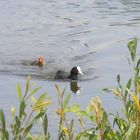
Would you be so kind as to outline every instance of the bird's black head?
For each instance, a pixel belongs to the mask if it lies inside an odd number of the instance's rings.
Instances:
[[[76,66],[71,69],[70,78],[72,80],[77,80],[77,75],[79,74],[83,75],[83,74],[80,67],[78,66]]]

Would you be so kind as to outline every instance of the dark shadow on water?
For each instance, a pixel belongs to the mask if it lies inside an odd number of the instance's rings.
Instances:
[[[77,81],[71,81],[70,83],[70,87],[71,91],[77,95],[79,95],[81,90],[81,89],[80,85],[79,87]]]

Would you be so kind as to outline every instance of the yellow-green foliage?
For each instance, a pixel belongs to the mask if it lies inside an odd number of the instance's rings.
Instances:
[[[115,114],[111,115],[114,117],[113,123],[112,125],[109,119],[110,114],[106,112],[104,108],[100,99],[96,97],[90,100],[89,104],[85,110],[81,110],[80,105],[76,104],[69,106],[70,94],[65,95],[66,89],[65,87],[63,91],[60,86],[56,85],[57,94],[58,100],[58,106],[56,110],[56,114],[59,118],[58,131],[58,140],[78,140],[82,139],[93,140],[140,140],[140,77],[139,73],[140,69],[140,59],[137,53],[137,39],[135,38],[128,42],[128,48],[130,55],[129,63],[133,68],[133,74],[130,78],[126,84],[126,86],[122,86],[121,81],[122,80],[120,75],[117,76],[117,87],[112,89],[104,89],[104,91],[112,93],[123,103],[122,109],[124,114],[123,115]],[[39,87],[35,87],[31,82],[30,77],[28,77],[25,88],[24,92],[18,82],[16,89],[17,88],[19,103],[19,108],[15,107],[11,108],[12,121],[10,125],[11,127],[9,131],[6,126],[6,118],[2,109],[0,111],[0,140],[10,140],[8,139],[16,140],[47,140],[51,139],[51,135],[55,135],[49,133],[48,129],[49,121],[47,115],[47,110],[52,101],[51,101],[50,97],[48,97],[46,92],[40,95],[37,99],[34,95],[39,92],[41,88]],[[77,117],[82,130],[74,136],[75,119],[71,118],[70,121],[67,117],[67,113],[74,113]],[[33,126],[37,125],[38,121],[42,124],[42,128],[43,132],[38,134],[33,134],[32,132]],[[88,122],[93,126],[90,128],[85,127]],[[86,118],[86,121],[83,120]]]

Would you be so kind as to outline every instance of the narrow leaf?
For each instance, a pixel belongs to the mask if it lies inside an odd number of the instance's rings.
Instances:
[[[1,108],[0,112],[0,116],[2,127],[2,129],[6,130],[5,129],[5,125],[6,127],[5,120],[5,116],[3,110]]]
[[[64,107],[63,105],[64,109],[65,109],[70,99],[71,95],[70,93],[69,95],[67,95],[64,101]]]
[[[130,80],[127,82],[126,88],[127,90],[125,90],[125,99],[128,93],[128,88],[129,90],[131,86],[132,79],[128,79]]]
[[[15,119],[17,128],[20,128],[21,123],[20,119],[16,116]]]
[[[59,93],[60,96],[62,93],[61,89],[59,85],[55,85],[56,88],[58,93]]]
[[[103,91],[107,92],[111,92],[113,90],[106,88],[104,88]]]
[[[47,93],[45,93],[41,95],[35,104],[35,106],[37,106],[42,102],[44,101],[42,100],[45,100]]]
[[[44,112],[40,112],[34,119],[36,120],[42,117],[44,117],[42,116],[46,113]]]
[[[23,96],[21,87],[19,83],[18,83],[16,87],[18,93],[18,97],[21,102],[23,97]]]
[[[35,110],[40,110],[40,111],[45,108],[52,103],[51,102],[49,99],[44,102],[41,102],[39,105],[39,103],[32,108]]]
[[[30,95],[25,99],[31,98],[30,97],[38,92],[41,88],[42,87],[38,87],[36,88],[32,91],[31,91]]]
[[[14,107],[12,107],[11,110],[12,117],[14,117],[16,112],[16,108]]]
[[[48,132],[48,118],[46,113],[43,120],[43,127],[45,136],[47,136]]]
[[[22,101],[20,105],[19,118],[20,118],[24,115],[24,111],[26,106],[24,101]]]
[[[26,137],[30,131],[33,126],[33,124],[31,124],[25,128],[24,133],[24,137]]]
[[[133,95],[134,100],[136,104],[139,111],[140,113],[140,106],[139,99],[137,95]]]
[[[139,68],[140,63],[140,59],[139,59],[136,66],[136,69]]]
[[[74,131],[73,130],[74,122],[73,118],[71,121],[70,128],[70,132]]]

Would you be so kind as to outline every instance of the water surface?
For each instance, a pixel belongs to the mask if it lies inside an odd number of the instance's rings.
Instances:
[[[57,70],[61,69],[69,72],[73,66],[78,65],[82,68],[84,75],[83,80],[78,83],[82,88],[81,94],[78,96],[72,93],[72,103],[79,103],[83,109],[92,97],[99,96],[102,100],[105,109],[110,112],[116,112],[116,110],[120,109],[120,104],[113,96],[101,92],[102,88],[108,87],[110,88],[116,86],[116,75],[120,73],[125,83],[129,77],[130,71],[127,62],[128,53],[127,46],[127,41],[136,36],[139,40],[140,32],[140,4],[139,0],[104,0],[100,1],[96,0],[38,0],[0,0],[0,58],[0,83],[1,95],[0,102],[1,106],[7,113],[12,105],[18,104],[15,86],[17,82],[21,82],[23,86],[27,75],[32,75],[32,78],[37,84],[42,86],[43,90],[47,90],[49,94],[53,99],[54,103],[49,111],[49,116],[54,116],[56,105],[56,96],[55,83],[61,84],[62,87],[67,86],[68,93],[70,91],[69,86],[69,82],[65,82],[54,81],[54,76]],[[40,56],[44,56],[46,59],[46,66],[42,68],[25,65],[22,62],[35,60]],[[57,117],[49,121],[53,124],[57,119]],[[55,125],[52,129],[56,129]]]

